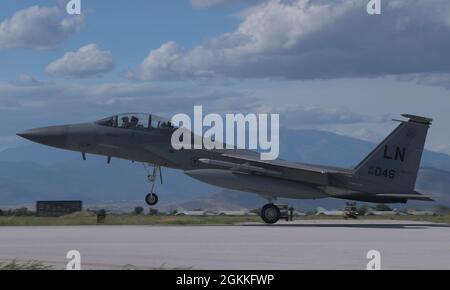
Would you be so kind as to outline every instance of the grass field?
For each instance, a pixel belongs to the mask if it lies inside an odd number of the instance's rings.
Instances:
[[[231,225],[246,222],[261,222],[260,217],[256,216],[155,216],[133,215],[107,215],[104,225]],[[84,216],[65,216],[67,217],[53,218],[27,217],[0,217],[0,226],[64,226],[87,225],[97,225],[96,217]],[[375,216],[361,217],[360,220],[399,220],[422,221],[427,221],[439,223],[450,223],[450,215],[444,216]],[[307,216],[305,217],[298,217],[295,219],[304,220],[343,219],[339,217]]]
[[[260,218],[256,216],[155,216],[133,215],[107,215],[104,225],[187,225],[228,225],[245,222],[251,222],[260,221]],[[82,225],[97,225],[97,221],[96,217],[80,217],[66,216],[68,217],[52,218],[28,217],[0,217],[0,226],[59,226]]]
[[[3,271],[31,270],[65,270],[65,263],[54,263],[54,265],[49,265],[44,262],[34,260],[28,261],[23,261],[16,259],[12,259],[14,260],[10,260],[4,261],[0,260],[0,272]],[[142,268],[131,265],[117,266],[114,267],[115,270],[184,270],[182,271],[188,270],[192,270],[192,267],[168,267],[164,264],[158,267],[148,267]]]
[[[11,260],[13,261],[4,262],[0,262],[0,271],[4,271],[8,270],[12,271],[17,270],[52,270],[53,268],[52,266],[46,265],[44,263],[37,261],[25,261]]]

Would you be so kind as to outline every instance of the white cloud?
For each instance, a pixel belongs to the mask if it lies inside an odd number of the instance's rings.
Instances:
[[[281,114],[287,116],[289,121],[285,123],[293,123],[299,126],[311,125],[338,124],[347,124],[368,123],[385,121],[385,118],[376,118],[366,115],[360,114],[339,108],[323,108],[311,106],[296,106],[290,105],[284,108],[277,107],[276,110],[281,112]]]
[[[288,4],[273,0],[253,7],[240,14],[243,20],[236,31],[219,36],[195,47],[190,51],[186,51],[179,45],[174,42],[167,42],[157,49],[151,51],[140,67],[132,75],[140,79],[164,79],[209,77],[221,75],[237,76],[238,72],[246,68],[255,69],[263,59],[280,50],[288,49],[294,45],[296,40],[325,24],[338,15],[343,13],[348,5],[341,6],[335,5],[325,5],[309,7],[309,1],[301,0]]]
[[[280,119],[284,127],[295,129],[304,128],[312,128],[321,129],[327,126],[365,124],[374,124],[383,123],[390,119],[387,115],[375,116],[357,113],[341,107],[329,107],[307,106],[294,103],[281,103],[277,105],[266,105],[259,102],[253,102],[248,104],[249,112],[275,113],[280,114]]]
[[[69,16],[59,8],[55,7],[45,7],[33,6],[16,12],[11,18],[3,20],[0,24],[0,48],[16,48],[20,47],[33,48],[48,48],[53,47],[67,39],[71,35],[80,30],[84,24],[84,20],[82,16]]]
[[[148,56],[144,61],[141,66],[139,70],[135,72],[131,71],[128,74],[129,77],[133,77],[141,79],[157,79],[161,78],[166,79],[174,79],[179,77],[183,74],[180,70],[175,68],[176,63],[184,56],[184,52],[182,48],[174,42],[167,42],[157,49],[151,51]]]
[[[102,50],[95,44],[90,44],[80,48],[77,52],[67,52],[63,57],[49,64],[46,68],[46,72],[50,74],[74,77],[85,77],[99,75],[109,72],[114,68],[114,61],[112,55],[109,51]]]
[[[369,16],[365,9],[366,1],[356,0],[267,0],[246,10],[239,14],[242,20],[236,30],[226,33],[202,43],[189,50],[173,42],[164,43],[160,48],[152,50],[139,68],[129,74],[133,77],[146,80],[165,79],[191,79],[222,76],[236,78],[261,78],[308,79],[323,78],[364,77],[418,73],[450,72],[450,58],[445,57],[450,49],[450,28],[448,24],[450,16],[450,2],[446,0],[396,0],[393,4],[384,6],[382,16]]]
[[[94,84],[58,80],[50,82],[39,81],[39,85],[25,85],[15,82],[0,82],[0,111],[5,119],[10,119],[5,114],[9,112],[20,113],[20,116],[40,116],[49,120],[53,114],[62,115],[64,120],[70,115],[87,114],[102,114],[102,112],[146,111],[158,114],[162,112],[169,113],[177,113],[192,109],[193,104],[203,104],[207,109],[215,110],[222,107],[223,103],[214,101],[217,96],[231,101],[227,105],[228,109],[237,103],[236,99],[242,99],[242,95],[231,90],[223,89],[212,89],[208,87],[192,85],[175,88],[168,86],[157,85],[145,82],[109,82]],[[14,119],[22,119],[16,115]]]
[[[398,80],[403,81],[413,81],[420,85],[442,87],[448,90],[450,90],[450,73],[425,73],[421,74],[411,74],[399,77],[398,76]]]

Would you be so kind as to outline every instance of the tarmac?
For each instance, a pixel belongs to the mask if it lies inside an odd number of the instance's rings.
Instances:
[[[257,269],[351,269],[364,270],[370,260],[366,257],[369,250],[379,250],[381,269],[450,269],[450,225],[432,223],[384,220],[356,221],[330,220],[308,221],[268,225],[253,223],[231,226],[80,226],[54,227],[0,227],[0,262],[15,259],[22,261],[38,260],[57,269],[64,269],[68,261],[66,257],[68,251],[75,250],[81,252],[81,269],[230,269],[234,270]]]

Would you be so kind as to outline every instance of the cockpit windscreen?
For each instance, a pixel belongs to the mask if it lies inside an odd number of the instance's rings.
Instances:
[[[125,114],[115,115],[101,120],[96,123],[104,126],[120,128],[130,128],[151,129],[155,129],[174,128],[170,121],[155,115],[139,113],[129,113]]]

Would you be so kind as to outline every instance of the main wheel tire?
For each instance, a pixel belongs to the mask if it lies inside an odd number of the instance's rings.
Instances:
[[[269,224],[273,224],[277,222],[278,222],[279,218],[280,220],[281,214],[280,210],[276,205],[272,204],[268,204],[264,206],[261,211],[261,217],[265,223]]]
[[[157,204],[158,202],[158,196],[154,193],[149,193],[145,198],[146,203],[151,206],[153,206]]]

